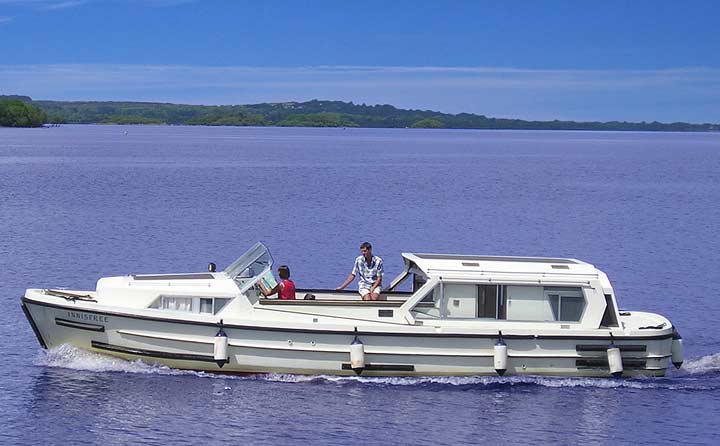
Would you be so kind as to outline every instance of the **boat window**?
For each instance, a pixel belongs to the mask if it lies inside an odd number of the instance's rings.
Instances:
[[[441,283],[425,296],[413,310],[418,318],[424,317],[458,319],[472,319],[476,318],[505,319],[505,306],[502,299],[504,287],[499,285],[487,285],[448,283]]]
[[[445,284],[444,289],[444,296],[442,308],[444,317],[449,318],[473,318],[477,317],[478,295],[478,289],[477,285],[471,284]]]
[[[244,282],[244,279],[248,279],[253,278],[271,269],[273,260],[267,248],[262,243],[258,242],[233,263],[224,270],[225,274],[239,282]]]
[[[585,305],[585,301],[580,288],[545,288],[545,292],[550,303],[554,318],[554,320],[561,321],[579,321],[582,315]]]
[[[507,319],[507,286],[502,285],[498,285],[498,307],[497,311],[498,317],[496,318],[503,320]]]
[[[193,298],[188,297],[161,296],[160,308],[165,310],[193,312]]]
[[[147,307],[150,308],[171,311],[176,311],[197,313],[210,314],[216,314],[223,309],[232,298],[195,297],[193,296],[173,296],[161,295],[152,303]]]
[[[606,308],[600,325],[606,327],[618,327],[618,323],[616,315],[615,307],[612,296],[613,295],[607,294],[604,295],[606,302]]]
[[[507,319],[518,321],[552,321],[554,319],[550,305],[546,297],[544,296],[542,287],[526,286],[506,286],[507,308]]]
[[[221,311],[224,307],[231,299],[221,298],[215,298],[214,301],[214,314],[216,314]]]
[[[202,313],[207,313],[212,314],[213,312],[212,307],[213,303],[213,299],[211,298],[200,298],[200,305],[199,312]]]
[[[437,319],[441,317],[440,309],[441,291],[441,284],[439,284],[431,289],[412,310],[415,317],[422,319]]]
[[[507,304],[507,320],[520,321],[563,321],[576,322],[580,320],[585,307],[585,301],[581,288],[569,287],[545,287],[523,286],[504,286]]]
[[[478,311],[477,318],[498,318],[498,285],[478,285]]]
[[[410,266],[390,282],[390,284],[385,290],[389,292],[407,291],[416,292],[426,283],[427,279],[424,273],[420,272],[411,262]],[[412,281],[407,279],[412,278]]]

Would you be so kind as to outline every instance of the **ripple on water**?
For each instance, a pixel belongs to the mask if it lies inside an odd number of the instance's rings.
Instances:
[[[686,360],[681,369],[681,373],[692,375],[697,375],[712,374],[720,372],[720,352],[698,358]]]

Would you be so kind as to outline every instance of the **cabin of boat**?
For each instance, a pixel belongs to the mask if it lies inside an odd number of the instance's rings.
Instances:
[[[640,375],[663,375],[674,352],[681,347],[679,335],[667,318],[651,313],[618,311],[614,291],[606,275],[592,265],[575,259],[403,253],[404,270],[383,290],[380,301],[362,301],[356,292],[319,289],[297,289],[297,300],[266,299],[260,292],[258,283],[273,284],[272,257],[263,243],[258,243],[222,272],[146,275],[100,278],[95,291],[27,289],[22,306],[42,346],[69,345],[128,358],[146,358],[180,368],[250,373],[270,372],[343,374],[416,375],[538,374],[579,376]],[[673,362],[682,362],[679,351]]]

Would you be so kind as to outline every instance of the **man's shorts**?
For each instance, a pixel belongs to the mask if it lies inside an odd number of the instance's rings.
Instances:
[[[364,296],[370,293],[370,289],[369,287],[367,288],[360,288],[359,291],[360,296]],[[379,295],[380,293],[380,287],[376,287],[374,291],[374,293]]]

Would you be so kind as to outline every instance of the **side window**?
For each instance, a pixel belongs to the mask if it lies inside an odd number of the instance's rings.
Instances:
[[[178,311],[193,312],[194,310],[193,305],[193,299],[186,297],[162,296],[161,301],[160,308],[166,310]]]
[[[172,311],[176,311],[209,314],[217,314],[232,299],[228,298],[198,297],[190,296],[175,296],[161,295],[150,304],[148,308]]]
[[[215,298],[214,301],[214,314],[216,314],[222,310],[225,306],[231,299],[225,298]]]
[[[617,327],[619,326],[616,315],[614,302],[611,294],[605,294],[606,308],[601,322],[601,326],[608,327]]]
[[[426,294],[412,311],[420,318],[431,318],[435,319],[442,318],[471,319],[476,318],[505,319],[505,305],[503,299],[504,286],[494,285],[461,284],[449,283],[442,283]]]
[[[413,286],[412,291],[415,292],[421,288],[426,282],[426,279],[422,276],[417,274],[413,274]]]
[[[450,318],[473,318],[477,317],[478,297],[478,286],[471,284],[445,284],[444,289],[444,299],[443,308],[445,317]]]
[[[211,298],[199,298],[200,306],[199,312],[202,313],[212,313],[212,307],[213,299]]]
[[[543,287],[529,286],[506,286],[507,312],[507,320],[522,321],[554,321],[555,319],[550,304],[543,291]]]
[[[583,296],[582,289],[578,288],[571,288],[546,288],[544,289],[553,312],[554,320],[559,321],[564,321],[575,322],[580,321],[582,315],[585,307],[585,300]]]
[[[549,322],[579,322],[587,305],[582,289],[578,287],[555,287],[500,285],[480,285],[472,284],[440,283],[434,289],[430,290],[412,310],[416,317],[428,319],[465,319],[480,318],[516,321]]]
[[[544,287],[522,286],[505,286],[507,302],[507,319],[517,321],[552,321],[575,322],[580,321],[586,305],[581,288],[571,287]]]
[[[477,318],[498,318],[498,285],[478,285],[478,311]]]
[[[414,307],[413,311],[418,318],[430,318],[434,319],[445,318],[473,318],[477,317],[477,308],[478,300],[477,296],[478,288],[476,285],[466,284],[456,284],[440,283],[431,291]]]
[[[412,310],[415,317],[422,319],[437,319],[441,317],[440,307],[441,297],[441,291],[440,289],[441,285],[437,285],[424,296],[419,303],[418,302]]]

